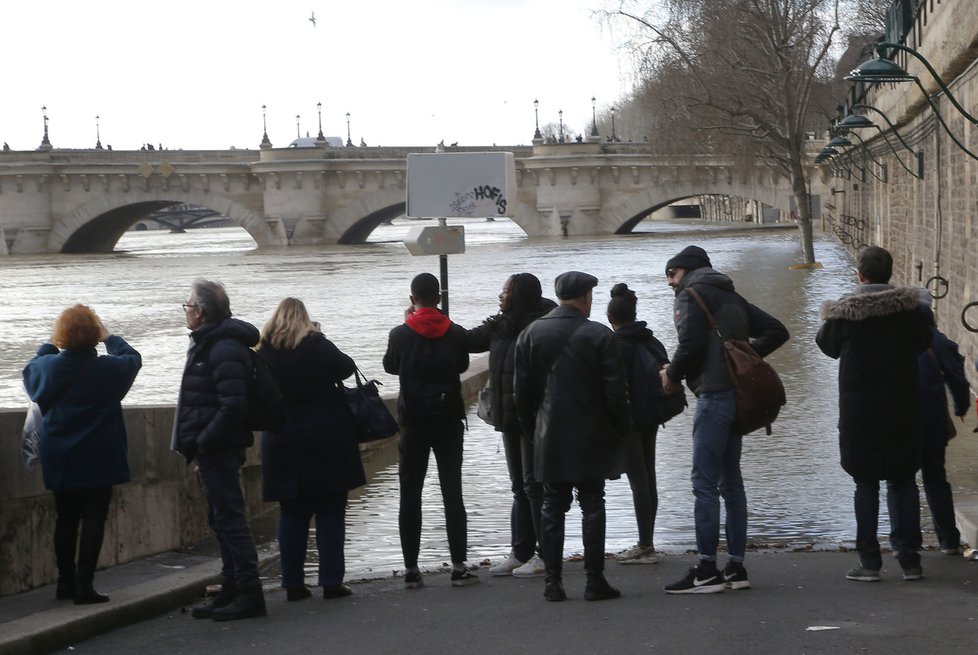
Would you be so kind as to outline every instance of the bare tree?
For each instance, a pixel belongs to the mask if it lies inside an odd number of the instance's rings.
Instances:
[[[619,9],[605,13],[606,18],[620,20],[635,29],[630,46],[641,58],[643,77],[670,91],[670,101],[688,115],[691,129],[712,134],[709,145],[714,151],[754,156],[767,162],[789,181],[797,204],[802,253],[806,263],[814,263],[811,207],[806,164],[805,141],[813,126],[813,94],[820,83],[829,81],[834,73],[831,51],[839,29],[839,0],[620,0]]]

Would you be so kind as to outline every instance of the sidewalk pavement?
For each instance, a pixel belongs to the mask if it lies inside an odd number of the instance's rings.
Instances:
[[[79,607],[55,600],[52,586],[0,599],[0,654],[43,654],[67,647],[78,653],[160,655],[233,652],[414,654],[419,653],[659,653],[699,655],[704,652],[746,653],[923,653],[972,651],[978,634],[978,564],[932,550],[923,553],[924,579],[903,582],[896,560],[886,556],[881,583],[846,581],[844,572],[857,561],[854,553],[763,551],[748,553],[747,564],[753,588],[708,595],[666,595],[661,587],[681,577],[695,556],[669,553],[656,565],[622,566],[609,559],[605,574],[623,593],[622,599],[593,603],[583,601],[585,577],[581,562],[567,562],[563,576],[569,600],[559,604],[543,600],[543,579],[493,578],[484,567],[478,570],[482,584],[454,589],[446,572],[426,573],[424,589],[406,590],[400,577],[355,582],[352,597],[325,601],[318,595],[297,603],[287,602],[280,589],[267,589],[268,617],[224,623],[193,619],[187,610],[220,568],[215,558],[173,553],[99,572],[98,587],[112,595],[110,603]]]

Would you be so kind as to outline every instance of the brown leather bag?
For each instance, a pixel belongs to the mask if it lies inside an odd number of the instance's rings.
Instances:
[[[711,328],[722,341],[724,358],[736,398],[736,417],[734,427],[738,434],[744,435],[763,427],[768,435],[772,434],[771,425],[778,415],[781,407],[786,404],[785,390],[779,376],[772,366],[761,357],[757,353],[747,341],[724,337],[712,314],[706,306],[702,298],[695,289],[689,286],[686,290],[702,309],[706,315]]]

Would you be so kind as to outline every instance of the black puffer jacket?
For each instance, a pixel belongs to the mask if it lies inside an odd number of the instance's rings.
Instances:
[[[577,308],[567,305],[562,305],[532,323],[519,335],[516,346],[514,387],[517,412],[523,429],[534,441],[534,478],[544,482],[577,482],[618,477],[623,469],[622,448],[624,438],[631,426],[625,371],[618,340],[609,328],[586,319]]]
[[[246,448],[253,444],[254,436],[247,426],[247,381],[251,373],[251,362],[249,349],[259,342],[259,331],[255,326],[235,318],[228,318],[219,323],[208,323],[191,333],[192,345],[188,354],[179,396],[173,447],[190,461],[199,449],[212,452],[227,448]]]
[[[722,349],[722,341],[710,327],[706,315],[686,289],[694,286],[718,324],[725,337],[741,340],[749,340],[757,354],[764,358],[788,340],[790,334],[781,322],[747,301],[735,292],[732,280],[726,275],[706,266],[688,272],[677,286],[674,307],[674,317],[678,339],[678,345],[667,371],[669,378],[674,381],[686,380],[690,389],[698,396],[700,392],[728,391],[732,388]]]
[[[918,307],[919,295],[916,288],[866,284],[858,286],[856,293],[821,305],[820,316],[825,320],[816,337],[816,343],[825,354],[839,361],[839,438],[842,468],[854,478],[862,480],[900,480],[913,476],[920,465],[918,365],[917,354],[925,351],[931,343],[932,333]]]
[[[524,316],[510,316],[498,315],[488,318],[481,326],[466,331],[466,346],[470,353],[489,352],[491,402],[495,431],[511,433],[520,433],[521,431],[515,405],[513,386],[516,339],[526,326],[556,307],[556,303],[551,300],[543,298],[534,312]]]

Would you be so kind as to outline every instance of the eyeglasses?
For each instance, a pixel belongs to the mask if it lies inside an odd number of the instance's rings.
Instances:
[[[185,303],[181,305],[182,307],[185,312],[193,308],[198,308],[200,304],[194,303],[191,304]]]

